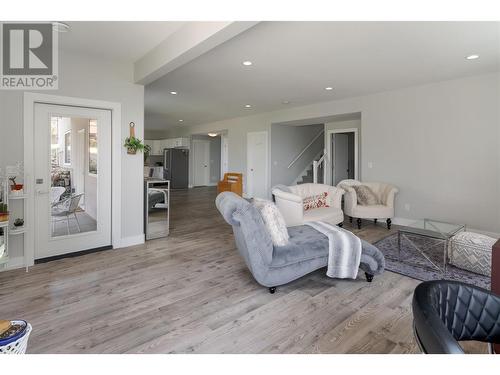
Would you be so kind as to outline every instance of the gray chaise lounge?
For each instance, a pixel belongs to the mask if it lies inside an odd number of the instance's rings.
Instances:
[[[329,244],[326,236],[307,225],[289,227],[290,243],[282,247],[274,247],[269,234],[261,216],[257,209],[246,200],[231,192],[223,192],[216,197],[216,206],[226,221],[232,226],[238,250],[244,259],[250,271],[258,283],[269,288],[270,293],[274,293],[277,286],[288,283],[327,265]],[[385,262],[383,254],[374,246],[362,239],[362,251],[360,267],[365,273],[367,281],[371,282],[374,276],[384,272]]]

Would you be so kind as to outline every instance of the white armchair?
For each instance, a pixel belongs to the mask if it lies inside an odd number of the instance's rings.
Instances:
[[[276,204],[284,218],[287,226],[297,226],[309,221],[324,221],[334,225],[342,226],[344,217],[341,207],[341,198],[344,193],[342,189],[333,186],[321,184],[306,183],[294,186],[289,186],[279,185],[273,188],[272,192],[275,198]],[[303,199],[305,198],[324,193],[328,191],[327,200],[328,207],[321,207],[304,211],[303,206]]]
[[[389,230],[391,226],[391,220],[394,216],[394,204],[395,196],[398,192],[398,189],[394,186],[386,183],[374,182],[362,182],[355,180],[343,180],[337,185],[341,188],[345,190],[344,201],[344,211],[350,218],[351,224],[354,217],[357,219],[357,225],[360,230],[362,219],[373,219],[376,224],[378,219],[386,219],[387,227]],[[359,205],[356,192],[352,185],[361,185],[361,184],[369,187],[374,193],[380,203],[376,205]]]

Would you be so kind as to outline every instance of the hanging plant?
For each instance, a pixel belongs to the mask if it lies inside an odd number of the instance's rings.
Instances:
[[[140,139],[135,137],[135,124],[136,123],[132,122],[129,125],[130,133],[129,137],[125,139],[124,147],[128,148],[127,149],[127,153],[132,155],[136,154],[137,151],[143,151],[145,146],[144,145]]]
[[[124,146],[127,148],[127,153],[130,154],[136,154],[137,151],[141,151],[144,149],[144,145],[140,139],[133,137],[128,137],[130,138],[126,138]]]

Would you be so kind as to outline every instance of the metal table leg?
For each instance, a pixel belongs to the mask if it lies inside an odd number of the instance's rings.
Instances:
[[[400,262],[401,258],[401,233],[398,229],[398,259]]]

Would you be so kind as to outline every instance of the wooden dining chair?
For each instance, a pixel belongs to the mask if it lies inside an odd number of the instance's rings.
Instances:
[[[243,190],[243,175],[240,173],[224,173],[224,179],[218,182],[217,190],[218,194],[225,191],[229,191],[242,196]]]

